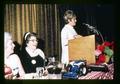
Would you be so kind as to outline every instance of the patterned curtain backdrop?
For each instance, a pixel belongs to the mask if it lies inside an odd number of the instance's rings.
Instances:
[[[9,32],[13,35],[14,41],[16,41],[20,44],[22,43],[22,39],[25,32],[36,32],[41,40],[42,41],[40,45],[38,46],[44,46],[42,47],[44,52],[47,57],[50,56],[56,56],[57,59],[60,60],[61,51],[60,34],[60,26],[59,15],[58,6],[55,4],[7,4],[5,5],[4,14],[4,31]]]

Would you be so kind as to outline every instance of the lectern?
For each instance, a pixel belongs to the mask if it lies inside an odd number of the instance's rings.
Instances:
[[[86,60],[87,64],[94,64],[95,62],[95,35],[88,35],[90,36],[86,36],[74,39],[68,41],[69,56],[69,61],[72,60]]]

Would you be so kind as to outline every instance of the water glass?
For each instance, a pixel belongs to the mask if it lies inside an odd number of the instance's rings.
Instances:
[[[37,75],[38,73],[38,77],[42,77],[44,72],[44,68],[42,67],[37,67],[36,70]]]

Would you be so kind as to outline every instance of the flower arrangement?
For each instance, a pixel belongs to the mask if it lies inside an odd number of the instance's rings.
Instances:
[[[109,62],[110,58],[113,57],[114,51],[114,42],[113,41],[111,42],[106,41],[104,42],[100,45],[99,43],[96,47],[95,53],[96,59],[96,64],[106,63]]]

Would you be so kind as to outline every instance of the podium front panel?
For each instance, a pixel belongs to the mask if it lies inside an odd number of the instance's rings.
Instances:
[[[69,61],[72,60],[86,60],[88,65],[89,64],[93,63],[91,64],[95,63],[95,35],[90,35],[88,36],[82,37],[74,39],[68,41],[69,56]]]

